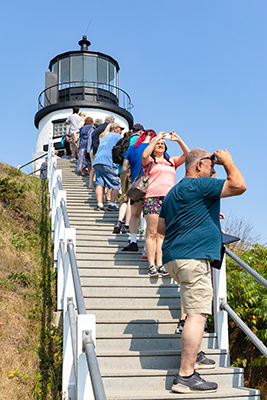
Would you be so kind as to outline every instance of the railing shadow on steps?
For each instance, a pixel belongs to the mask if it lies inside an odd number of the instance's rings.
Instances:
[[[96,400],[106,400],[106,397],[95,351],[96,321],[95,315],[86,313],[85,307],[75,254],[76,240],[76,236],[75,229],[70,228],[66,207],[66,191],[63,191],[61,183],[62,175],[62,171],[56,169],[57,160],[54,156],[54,151],[53,142],[50,140],[48,148],[48,184],[50,196],[50,207],[51,219],[52,241],[54,248],[54,262],[57,272],[57,310],[63,312],[63,350],[62,383],[62,399],[81,400],[89,399]]]

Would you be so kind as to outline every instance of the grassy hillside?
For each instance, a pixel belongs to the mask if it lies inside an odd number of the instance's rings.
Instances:
[[[0,400],[11,399],[58,399],[60,383],[61,339],[59,330],[52,327],[52,321],[53,305],[55,301],[55,278],[52,265],[48,205],[47,183],[37,178],[27,176],[17,169],[4,164],[0,163],[0,346],[1,350],[0,365]]]

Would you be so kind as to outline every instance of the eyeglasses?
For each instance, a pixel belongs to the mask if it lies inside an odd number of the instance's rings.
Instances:
[[[208,156],[200,159],[200,161],[205,160],[203,159],[208,159],[212,161],[213,163],[216,159],[216,158],[215,154],[210,155],[212,156]]]

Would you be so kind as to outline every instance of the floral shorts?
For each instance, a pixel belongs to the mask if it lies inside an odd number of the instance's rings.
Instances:
[[[142,206],[143,214],[146,215],[151,214],[155,214],[159,215],[164,198],[164,196],[160,196],[158,197],[143,198],[142,201]]]

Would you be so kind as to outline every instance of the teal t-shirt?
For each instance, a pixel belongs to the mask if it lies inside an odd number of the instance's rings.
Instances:
[[[170,190],[165,198],[161,209],[160,216],[165,219],[166,228],[165,237],[162,248],[163,252],[163,264],[176,259],[209,259],[220,260],[221,256],[222,235],[220,224],[220,196],[225,180],[205,177],[199,178],[184,178]]]

